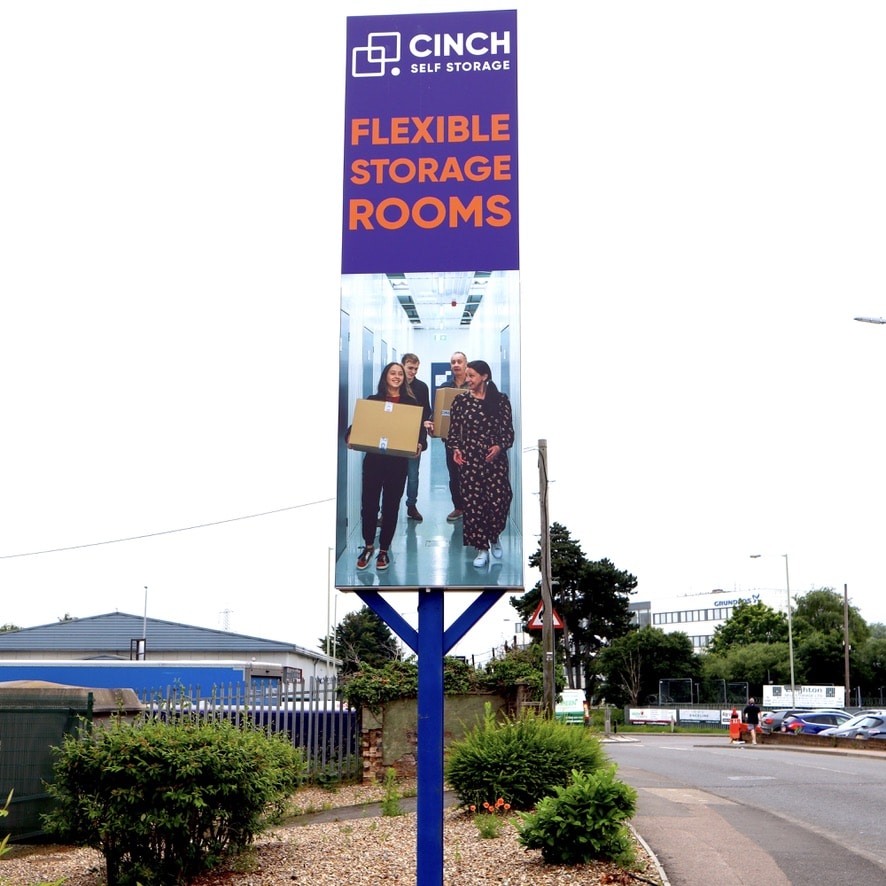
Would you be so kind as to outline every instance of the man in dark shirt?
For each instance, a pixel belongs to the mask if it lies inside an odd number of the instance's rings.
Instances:
[[[403,354],[402,361],[406,375],[406,382],[412,391],[413,395],[423,409],[422,422],[427,429],[432,417],[428,385],[416,378],[420,363],[418,356],[411,353]],[[420,522],[424,519],[416,507],[418,494],[420,457],[408,459],[408,466],[406,492],[407,515],[409,519]]]
[[[751,743],[756,745],[756,731],[759,724],[759,719],[761,711],[755,702],[755,698],[751,697],[748,703],[743,710],[743,720],[748,726],[751,738]]]

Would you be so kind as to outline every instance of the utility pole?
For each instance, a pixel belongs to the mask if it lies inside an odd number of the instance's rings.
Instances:
[[[550,526],[548,501],[547,441],[541,438],[538,443],[540,480],[541,537],[540,546],[541,591],[542,603],[543,686],[543,712],[545,716],[553,718],[556,699],[553,614],[550,541]]]
[[[848,585],[844,583],[843,629],[844,653],[844,665],[845,703],[850,704],[850,656],[849,631]]]

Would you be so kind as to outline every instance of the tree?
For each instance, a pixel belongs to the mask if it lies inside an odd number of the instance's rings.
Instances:
[[[0,626],[0,633],[5,632],[16,631],[21,629],[20,627],[11,623],[7,623]]]
[[[788,636],[787,620],[785,615],[760,602],[750,603],[741,600],[734,606],[731,616],[724,622],[716,627],[713,637],[708,647],[708,652],[717,655],[725,653],[735,647],[758,643],[787,642]]]
[[[857,668],[855,675],[855,683],[863,687],[866,695],[875,699],[879,699],[878,703],[882,705],[882,701],[886,687],[886,637],[880,636],[873,636],[862,645],[855,657]],[[872,629],[878,627],[873,624]]]
[[[658,697],[659,680],[694,679],[698,673],[698,660],[694,652],[691,640],[684,632],[667,633],[658,628],[644,627],[617,638],[601,651],[595,663],[598,671],[603,677],[601,692],[607,702],[618,705],[633,704],[644,704],[649,700]]]
[[[588,562],[578,540],[572,539],[569,530],[559,523],[554,523],[550,530],[551,570],[553,578],[552,599],[554,607],[564,623],[564,629],[559,640],[559,660],[563,663],[569,688],[581,687],[583,673],[585,688],[589,696],[594,694],[597,681],[596,655],[612,640],[623,636],[633,629],[628,599],[637,586],[637,579],[629,573],[618,569],[607,559]],[[526,621],[530,618],[541,598],[541,588],[539,584],[521,598],[512,598],[511,603]],[[541,565],[541,550],[530,556],[529,564],[537,568]]]
[[[844,621],[844,598],[832,588],[824,588],[813,590],[797,598],[793,616],[793,628],[795,637],[802,638],[805,633],[818,632],[827,635],[838,635],[842,644]],[[860,645],[870,637],[871,632],[856,606],[848,605],[848,612],[850,645]]]
[[[342,675],[358,671],[363,664],[378,669],[388,662],[401,659],[400,650],[396,637],[388,627],[368,606],[364,606],[359,611],[347,614],[335,628],[335,656],[342,660]],[[331,655],[333,651],[329,637],[320,640],[320,647],[326,654]]]
[[[744,645],[736,644],[719,653],[704,652],[699,659],[704,683],[710,685],[717,681],[721,683],[748,683],[748,694],[759,698],[762,694],[762,686],[767,683],[789,683],[790,674],[788,642],[754,642]]]
[[[830,587],[810,591],[798,598],[793,616],[793,626],[795,645],[796,683],[843,685],[845,670],[844,641],[844,603],[843,596]],[[856,607],[848,606],[848,636],[850,648],[850,668],[854,670],[857,651],[861,649],[870,637],[870,630]]]

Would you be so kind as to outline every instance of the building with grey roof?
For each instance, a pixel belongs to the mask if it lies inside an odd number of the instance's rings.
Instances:
[[[290,643],[117,612],[8,631],[0,632],[0,660],[128,660],[142,656],[145,660],[180,661],[258,661],[300,669],[305,677],[334,675],[337,661],[331,661],[320,650],[314,651]]]

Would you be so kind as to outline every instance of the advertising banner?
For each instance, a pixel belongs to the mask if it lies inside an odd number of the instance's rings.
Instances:
[[[819,708],[842,708],[845,703],[845,687],[830,685],[798,685],[793,688],[788,685],[764,684],[763,691],[762,706],[767,709],[776,708],[801,707],[808,710]]]
[[[675,723],[677,718],[677,710],[674,708],[629,708],[628,715],[628,722],[634,725],[666,725]]]
[[[519,277],[516,11],[351,17],[347,23],[339,384],[339,438],[335,579],[336,587],[481,589],[485,587],[522,588]]]

